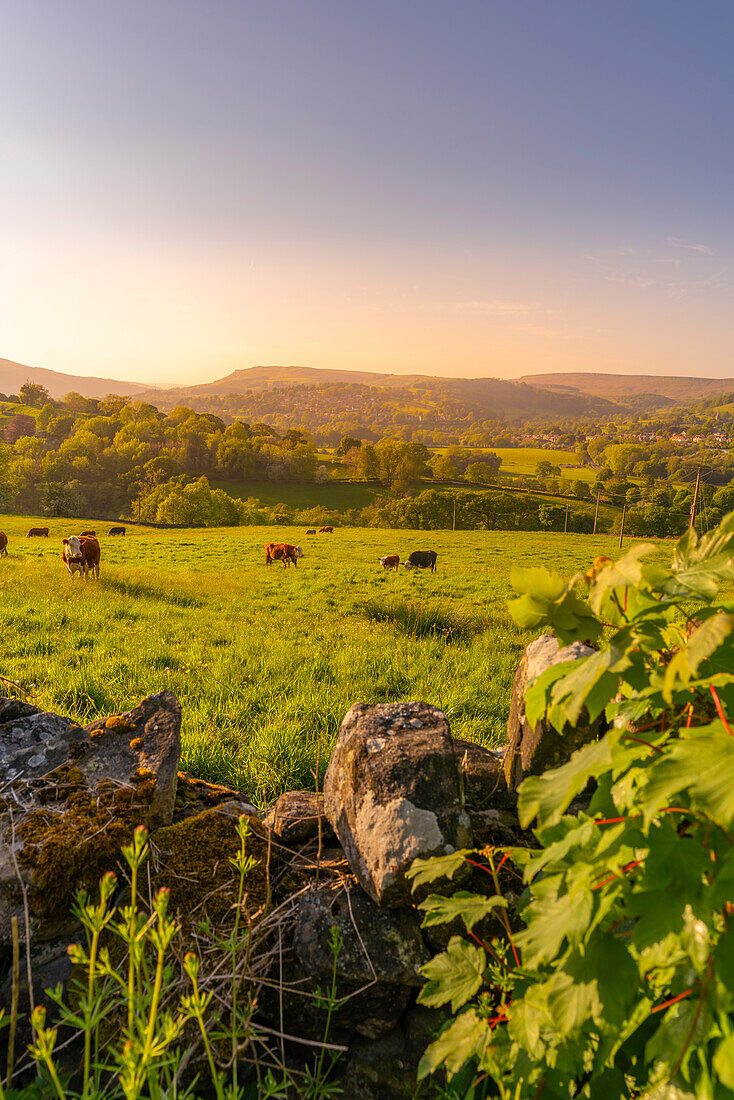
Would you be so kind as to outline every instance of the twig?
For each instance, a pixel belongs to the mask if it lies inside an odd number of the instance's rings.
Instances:
[[[9,811],[11,828],[11,853],[16,874],[19,882],[22,895],[24,916],[27,978],[30,1012],[32,1020],[35,1012],[35,1001],[32,982],[32,973],[30,955],[31,931],[27,889],[18,864],[15,849],[15,825],[12,807]]]

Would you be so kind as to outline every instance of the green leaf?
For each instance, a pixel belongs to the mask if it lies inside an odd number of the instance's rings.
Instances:
[[[713,1058],[713,1068],[720,1082],[730,1089],[734,1089],[734,1034],[729,1034],[718,1046]]]
[[[565,939],[572,944],[577,943],[587,929],[593,910],[593,899],[590,891],[584,890],[554,896],[550,893],[536,897],[522,912],[528,926],[516,935],[516,944],[522,948],[523,965],[532,968],[549,962],[557,956]]]
[[[623,650],[611,646],[607,649],[598,651],[580,660],[564,678],[556,680],[551,691],[551,702],[549,717],[555,727],[560,733],[567,722],[575,726],[585,707],[593,721],[615,695],[618,689],[620,674],[630,666],[631,662]]]
[[[727,830],[734,824],[734,736],[724,731],[720,721],[688,732],[678,741],[670,745],[665,755],[650,771],[650,777],[644,793],[645,817],[648,822],[676,796],[682,795],[688,803]]]
[[[694,529],[690,528],[679,541],[674,552],[672,563],[672,570],[678,584],[703,597],[712,598],[717,594],[719,580],[734,578],[734,513],[729,513],[717,527],[699,541]]]
[[[406,878],[414,880],[412,886],[413,892],[420,886],[433,882],[441,878],[447,878],[452,879],[455,873],[464,865],[466,856],[471,853],[469,849],[463,849],[443,856],[437,856],[426,859],[416,858],[406,873]]]
[[[734,925],[730,924],[720,938],[716,947],[714,958],[716,975],[730,993],[734,994]]]
[[[518,817],[523,828],[527,828],[536,817],[541,827],[557,822],[573,800],[584,788],[589,780],[612,766],[612,745],[619,735],[612,731],[599,741],[588,744],[575,751],[567,764],[538,776],[529,776],[521,783],[518,793]]]
[[[701,664],[715,653],[734,629],[734,614],[719,613],[707,618],[690,636],[687,642],[681,646],[666,668],[664,680],[663,696],[669,704],[672,700],[672,693],[676,686],[688,686],[692,678],[696,675]]]
[[[656,544],[650,543],[642,543],[634,546],[616,562],[605,567],[599,574],[591,588],[589,602],[593,611],[599,616],[602,611],[602,604],[614,589],[629,587],[636,588],[642,579],[643,565],[641,558],[657,550]]]
[[[418,995],[418,1002],[434,1007],[439,1007],[449,1002],[454,1013],[472,997],[482,986],[486,960],[485,952],[482,948],[468,943],[455,935],[450,940],[446,950],[433,958],[420,969],[427,982]]]
[[[567,582],[558,573],[552,573],[543,567],[520,568],[512,567],[510,580],[514,588],[525,594],[509,603],[509,609],[518,624],[527,629],[535,629],[541,626],[551,627],[565,644],[580,639],[598,637],[603,629],[586,602],[574,590],[581,577],[580,573]]]
[[[480,1018],[474,1009],[469,1009],[456,1018],[426,1050],[420,1061],[418,1069],[418,1080],[422,1080],[442,1066],[445,1070],[449,1078],[455,1076],[472,1058],[481,1061],[491,1041],[492,1033],[487,1021]]]
[[[450,897],[431,895],[417,906],[427,913],[422,923],[422,927],[429,927],[446,923],[460,917],[469,931],[496,908],[507,908],[507,901],[499,895],[487,898],[480,895],[460,890]]]

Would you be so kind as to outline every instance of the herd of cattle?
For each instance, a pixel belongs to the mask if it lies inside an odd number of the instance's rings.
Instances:
[[[298,559],[304,556],[302,546],[285,543],[268,543],[265,547],[265,562],[267,567],[280,560],[286,569],[291,562],[296,568]],[[436,571],[437,552],[433,551],[413,551],[404,563],[404,569],[429,569],[432,573]],[[383,569],[398,571],[400,564],[400,556],[396,554],[380,557],[379,562]],[[333,527],[327,530],[333,531]]]
[[[99,579],[101,551],[95,530],[88,530],[62,540],[62,560],[71,578],[77,572],[86,580],[90,576]],[[279,560],[286,569],[291,562],[296,568],[298,559],[304,556],[302,546],[285,543],[268,543],[265,547],[265,562],[267,567]],[[437,553],[433,551],[413,551],[403,563],[405,569],[426,569],[436,572]],[[379,559],[382,569],[398,571],[401,562],[399,554],[389,554]],[[30,528],[26,537],[49,537],[49,528]],[[6,534],[0,530],[0,556],[7,555],[8,540]],[[121,525],[109,529],[108,536],[125,536],[126,529]],[[334,533],[334,526],[325,526],[319,529],[319,533]],[[305,533],[310,535],[318,533],[314,528]]]

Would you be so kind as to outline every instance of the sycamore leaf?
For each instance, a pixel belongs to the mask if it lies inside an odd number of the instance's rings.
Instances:
[[[426,915],[423,920],[422,927],[429,927],[450,922],[460,916],[468,930],[497,908],[507,908],[507,902],[504,897],[498,895],[487,897],[459,890],[450,897],[431,895],[418,905],[418,908],[425,911]]]
[[[675,687],[688,686],[692,678],[696,675],[701,664],[715,653],[734,629],[734,614],[721,613],[710,616],[692,632],[686,643],[681,646],[668,665],[665,671],[663,690],[663,697],[667,703],[671,703]]]
[[[734,736],[725,731],[719,721],[690,731],[678,741],[671,744],[664,757],[651,768],[644,792],[644,806],[645,818],[647,823],[676,796],[680,796],[694,808],[711,818],[724,829],[730,829],[734,823]]]
[[[730,1034],[720,1042],[713,1057],[713,1068],[720,1082],[729,1089],[734,1089],[734,1034]]]
[[[518,814],[522,828],[527,828],[536,817],[542,827],[557,822],[573,800],[584,788],[589,779],[612,767],[612,745],[618,740],[619,734],[613,730],[599,741],[584,746],[573,753],[568,763],[538,776],[529,776],[520,785],[518,795]]]
[[[428,980],[418,995],[418,1002],[433,1007],[439,1007],[450,1002],[452,1012],[456,1013],[458,1009],[474,996],[482,986],[486,960],[485,952],[481,947],[470,944],[458,936],[454,936],[450,940],[446,950],[433,958],[421,968],[421,973]]]
[[[734,513],[729,513],[714,530],[699,540],[693,527],[677,543],[672,562],[672,571],[678,583],[696,594],[710,598],[714,597],[718,589],[719,580],[734,578]]]
[[[551,701],[551,693],[554,685],[557,681],[562,680],[569,674],[569,670],[578,667],[582,659],[571,662],[561,662],[551,666],[530,682],[525,691],[524,699],[525,715],[531,727],[544,718]]]
[[[734,926],[728,926],[719,940],[715,952],[715,971],[719,979],[730,993],[734,994]]]
[[[528,925],[516,935],[516,945],[522,949],[523,965],[532,968],[555,959],[565,939],[574,944],[580,940],[589,923],[593,908],[593,900],[590,890],[578,890],[573,893],[563,893],[555,897],[550,893],[532,900],[522,913]]]
[[[615,563],[610,564],[600,572],[590,591],[589,602],[592,609],[597,615],[601,614],[602,606],[605,597],[610,595],[613,589],[627,587],[636,588],[640,583],[642,576],[644,564],[640,559],[658,549],[654,543],[642,543],[634,546]]]
[[[464,865],[466,856],[471,852],[467,849],[463,849],[441,856],[436,856],[425,859],[417,857],[406,872],[406,878],[414,880],[412,886],[413,892],[418,887],[435,881],[444,877],[451,879],[458,870]]]
[[[549,718],[556,729],[561,733],[566,722],[575,726],[585,707],[593,721],[617,692],[620,674],[632,663],[623,651],[614,646],[605,649],[595,652],[580,661],[564,678],[555,681],[551,690],[551,705],[549,709]]]
[[[467,1062],[476,1058],[480,1063],[491,1041],[492,1033],[487,1021],[480,1018],[474,1009],[469,1009],[456,1018],[426,1050],[421,1059],[418,1068],[418,1080],[422,1080],[442,1066],[449,1079],[457,1074]]]
[[[586,603],[575,590],[580,575],[574,576],[567,583],[561,575],[549,571],[543,567],[520,568],[514,567],[511,571],[511,583],[516,590],[524,594],[509,602],[509,609],[519,626],[529,629],[536,629],[541,626],[550,627],[565,644],[584,638],[598,638],[603,628]]]

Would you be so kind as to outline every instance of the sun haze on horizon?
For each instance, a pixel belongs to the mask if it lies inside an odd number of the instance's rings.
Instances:
[[[731,43],[734,8],[723,0],[651,0],[646,3],[525,0],[510,4],[480,0],[358,3],[226,0],[208,6],[188,0],[132,0],[123,6],[86,0],[11,2],[4,11],[5,41],[0,103],[5,155],[0,185],[0,226],[4,261],[0,270],[1,357],[65,372],[144,382],[194,384],[259,364],[298,364],[347,370],[474,377],[581,371],[720,377],[734,375],[732,319],[734,232]]]

